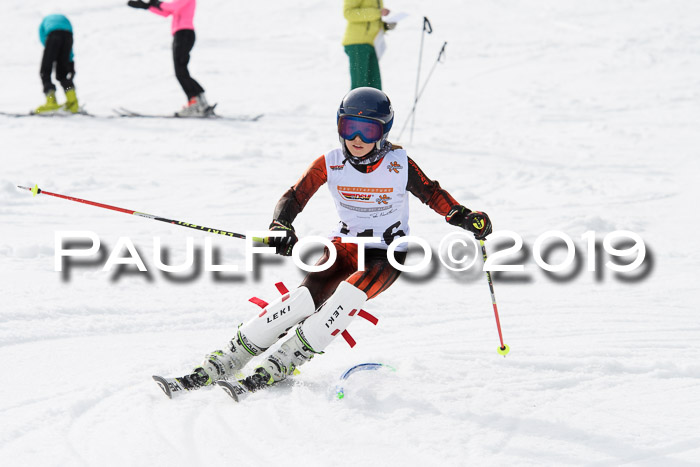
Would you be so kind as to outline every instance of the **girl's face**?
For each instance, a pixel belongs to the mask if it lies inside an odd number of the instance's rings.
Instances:
[[[346,147],[352,156],[356,157],[361,158],[367,155],[374,147],[376,143],[365,143],[358,134],[353,140],[345,140]]]

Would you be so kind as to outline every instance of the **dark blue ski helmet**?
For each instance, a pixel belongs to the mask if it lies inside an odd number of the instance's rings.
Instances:
[[[352,116],[361,117],[374,120],[381,122],[383,130],[383,135],[378,144],[380,146],[384,143],[393,124],[394,112],[390,101],[387,95],[380,90],[369,87],[360,87],[350,91],[341,101],[337,114],[337,124],[342,116]]]

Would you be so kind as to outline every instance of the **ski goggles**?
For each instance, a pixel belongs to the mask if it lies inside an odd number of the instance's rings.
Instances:
[[[383,125],[381,122],[363,117],[351,116],[341,116],[338,121],[338,132],[341,137],[346,140],[353,140],[358,134],[364,143],[373,143],[381,140],[383,136]]]

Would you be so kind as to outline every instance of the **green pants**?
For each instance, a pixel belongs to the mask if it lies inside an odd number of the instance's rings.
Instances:
[[[378,61],[374,47],[368,44],[355,44],[345,46],[345,51],[349,58],[351,81],[351,89],[367,86],[381,90],[381,79]]]

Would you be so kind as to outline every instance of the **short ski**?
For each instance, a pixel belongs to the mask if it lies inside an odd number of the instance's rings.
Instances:
[[[163,114],[147,114],[133,111],[123,108],[112,109],[117,116],[127,118],[140,118],[163,119],[191,119],[214,120],[230,121],[253,122],[258,120],[265,114],[247,115],[224,116],[214,113],[215,104],[209,108],[206,114],[202,116],[180,117],[174,113],[169,115]]]
[[[221,387],[224,391],[230,397],[236,402],[240,402],[249,396],[251,392],[254,392],[268,386],[259,382],[255,383],[255,378],[248,377],[247,379],[218,380],[214,384]],[[153,379],[163,391],[167,397],[171,399],[176,398],[188,392],[197,390],[203,388],[210,388],[215,386],[211,384],[205,385],[193,385],[191,380],[188,376],[176,378],[165,378],[154,374]]]
[[[175,113],[169,115],[147,114],[142,113],[134,111],[121,107],[113,110],[118,116],[123,117],[148,118],[188,118],[201,119],[212,118],[216,116],[214,110],[217,104],[208,107],[203,115],[196,115],[184,117],[183,116],[179,116]]]
[[[178,397],[190,391],[194,391],[206,387],[213,387],[213,385],[202,386],[194,387],[188,384],[184,377],[176,378],[165,378],[154,374],[153,378],[168,398],[173,399]],[[215,384],[221,387],[234,401],[239,402],[246,398],[250,392],[242,383],[242,381],[232,380],[218,380]]]
[[[0,115],[17,118],[24,117],[38,117],[47,118],[51,117],[56,118],[64,118],[76,116],[96,117],[96,115],[88,113],[87,111],[81,109],[79,112],[75,113],[59,111],[53,112],[40,113],[36,113],[32,111],[25,113],[17,113],[0,111]]]

